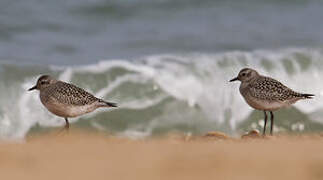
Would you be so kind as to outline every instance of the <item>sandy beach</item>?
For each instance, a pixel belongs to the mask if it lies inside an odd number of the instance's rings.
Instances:
[[[234,139],[228,138],[166,136],[162,138],[143,140],[135,140],[85,132],[71,132],[62,136],[50,135],[38,135],[26,138],[25,142],[14,143],[2,142],[0,146],[0,167],[1,179],[97,179],[138,179],[142,180],[165,179],[187,180],[192,179],[269,179],[323,179],[323,137],[318,134],[298,136],[277,136],[265,138]]]
[[[48,1],[32,0],[28,1],[0,0],[1,14],[0,47],[0,180],[302,180],[323,180],[323,22],[323,0],[175,0],[64,0]],[[258,131],[268,133],[266,137],[259,135]],[[69,132],[60,131],[64,126]],[[243,134],[255,130],[247,136]]]

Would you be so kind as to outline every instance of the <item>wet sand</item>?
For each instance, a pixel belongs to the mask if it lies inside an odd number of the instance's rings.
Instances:
[[[214,138],[210,136],[206,137],[184,137],[177,135],[162,138],[145,140],[134,140],[84,132],[71,132],[62,136],[44,135],[29,137],[23,143],[1,142],[0,147],[0,179],[22,179],[26,180],[45,179],[66,179],[70,180],[77,179],[97,180],[102,179],[111,179],[115,180],[124,179],[154,180],[169,179],[183,180],[210,179],[237,179],[241,180],[293,179],[323,179],[323,137],[318,134],[298,136],[279,136],[264,138],[255,138],[237,139],[223,136]]]

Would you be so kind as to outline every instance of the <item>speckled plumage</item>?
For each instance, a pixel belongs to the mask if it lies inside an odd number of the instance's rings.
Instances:
[[[265,134],[266,127],[267,117],[266,111],[270,111],[271,117],[271,135],[273,130],[273,123],[274,117],[272,112],[281,108],[289,106],[301,99],[310,99],[315,95],[311,94],[304,94],[296,92],[284,85],[280,82],[272,78],[263,76],[256,71],[252,69],[248,68],[244,68],[239,72],[238,76],[230,81],[230,82],[238,80],[241,81],[240,87],[239,89],[241,94],[244,98],[248,105],[258,110],[264,111],[265,117],[265,124],[263,133]]]
[[[244,90],[249,91],[249,95],[262,100],[266,100],[273,101],[277,100],[278,101],[284,101],[296,98],[303,98],[302,94],[295,92],[278,81],[269,77],[259,76],[256,80],[249,84],[246,89]]]
[[[95,103],[93,102],[100,101],[100,100],[91,94],[80,88],[72,84],[66,83],[61,81],[57,81],[56,83],[42,90],[40,94],[41,98],[45,103],[49,101],[51,97],[60,103],[70,105],[80,106]]]
[[[47,75],[43,75],[38,79],[37,84],[33,87],[28,90],[34,90],[36,89],[40,91],[40,99],[42,103],[49,111],[58,116],[65,118],[66,122],[66,127],[68,130],[69,124],[67,118],[72,117],[76,117],[93,111],[98,108],[103,107],[117,107],[116,103],[107,102],[101,99],[97,98],[91,94],[80,88],[74,85],[65,82],[59,81]]]

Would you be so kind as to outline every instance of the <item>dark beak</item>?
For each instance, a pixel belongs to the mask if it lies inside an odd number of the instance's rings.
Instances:
[[[30,91],[37,89],[37,86],[35,86],[29,89],[27,90]]]
[[[229,82],[231,82],[239,80],[237,76],[236,78],[231,79]]]

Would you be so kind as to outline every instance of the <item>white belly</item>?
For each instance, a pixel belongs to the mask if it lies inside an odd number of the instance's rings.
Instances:
[[[244,97],[244,98],[248,104],[249,105],[254,108],[258,110],[273,111],[277,110],[281,108],[289,106],[290,104],[286,102],[278,101],[261,100],[251,97]]]
[[[94,104],[79,106],[68,105],[64,104],[56,103],[43,103],[46,108],[52,113],[58,116],[67,118],[70,117],[76,117],[93,111],[97,108]]]

